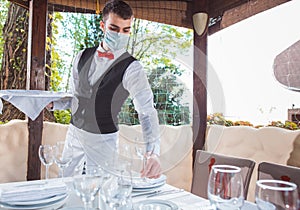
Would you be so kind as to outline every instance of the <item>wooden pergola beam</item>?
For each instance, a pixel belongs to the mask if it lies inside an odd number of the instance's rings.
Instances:
[[[29,8],[29,1],[27,0],[10,0],[11,2],[15,4],[28,10]]]
[[[205,142],[205,138],[207,121],[207,24],[206,25],[206,29],[203,34],[199,35],[194,29],[194,50],[193,86],[193,139],[194,143],[193,148],[193,159],[195,162],[196,151],[203,148]],[[208,14],[208,0],[193,0],[193,14],[204,13]]]
[[[30,15],[29,19],[28,54],[28,66],[27,70],[28,72],[27,84],[27,88],[34,90],[45,90],[45,71],[46,49],[46,35],[47,7],[48,5],[47,0],[31,0],[29,7]],[[39,145],[42,143],[43,117],[43,112],[41,112],[37,119],[33,121],[28,118],[28,127],[29,135],[28,150],[27,173],[27,180],[33,180],[40,179],[41,165],[38,154]],[[31,84],[28,84],[29,80]]]
[[[220,30],[230,26],[248,18],[257,14],[275,7],[287,2],[292,1],[290,0],[261,0],[259,1],[248,1],[243,4],[238,4],[234,7],[230,9],[226,9],[224,13],[220,27]]]

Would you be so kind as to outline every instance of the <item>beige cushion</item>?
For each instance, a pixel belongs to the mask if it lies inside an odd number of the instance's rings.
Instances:
[[[68,129],[68,125],[61,124],[57,123],[45,122],[43,124],[43,128],[42,143],[44,144],[48,144],[53,145],[58,141],[64,141]],[[58,168],[56,164],[52,164],[49,169],[49,177],[52,178],[57,177],[59,169]],[[41,173],[41,178],[44,178],[45,176],[45,168],[42,164]]]
[[[249,126],[235,126],[229,127],[214,125],[210,125],[206,140],[206,150],[222,154],[236,156],[254,160],[257,164],[263,161],[272,162],[286,165],[293,148],[293,144],[296,137],[300,134],[300,130],[295,131],[274,127],[265,127],[257,129]],[[254,201],[255,184],[257,177],[257,166],[256,166],[253,173],[251,182],[249,187],[248,200]]]
[[[293,144],[293,149],[290,154],[290,156],[287,162],[287,164],[293,166],[300,167],[300,135],[298,135],[294,141]]]
[[[28,132],[27,121],[23,120],[12,120],[6,124],[0,125],[0,145],[1,143],[0,152],[0,165],[1,169],[0,176],[0,183],[16,181],[25,181],[27,173],[27,166],[28,144]],[[44,122],[43,127],[43,133],[42,140],[43,144],[54,144],[58,140],[64,140],[68,126],[54,123]],[[57,175],[58,169],[54,164],[50,168],[50,177],[56,177]],[[41,169],[42,178],[44,177],[45,169],[43,165]]]
[[[0,125],[0,166],[1,170],[0,175],[0,182],[21,181],[26,180],[27,162],[27,152],[28,148],[27,143],[28,135],[27,122],[20,120],[13,120],[6,124]]]

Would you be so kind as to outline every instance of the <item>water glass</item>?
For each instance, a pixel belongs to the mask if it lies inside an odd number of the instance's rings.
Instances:
[[[73,179],[73,184],[76,194],[80,197],[84,204],[84,210],[93,209],[93,202],[97,195],[100,189],[103,182],[103,179],[104,173],[101,167],[95,165],[93,166],[88,165],[90,166],[85,166],[84,171],[83,173],[74,176]]]
[[[142,165],[142,169],[141,171],[145,169],[147,159],[146,158],[146,145],[136,145],[135,148],[136,154],[139,158],[141,161]]]
[[[243,180],[241,174],[241,168],[235,166],[229,165],[214,165],[211,170],[208,183],[208,197],[212,206],[216,209],[224,210],[228,210],[241,209],[244,203],[244,191]]]
[[[64,141],[59,141],[55,144],[54,149],[54,160],[60,170],[60,177],[64,178],[64,169],[69,166],[72,160],[73,154],[73,152],[72,145],[67,143]]]
[[[146,164],[147,166],[147,161],[149,158],[153,153],[155,149],[155,145],[153,145],[152,149],[150,149],[152,150],[147,152],[147,144],[144,142],[139,142],[136,138],[135,143],[135,151],[137,156],[138,156],[142,163],[142,169],[141,171],[145,170]],[[147,179],[145,178],[142,180],[147,181]]]
[[[256,183],[255,201],[259,209],[262,210],[268,209],[269,210],[297,210],[298,208],[298,196],[297,185],[291,182],[284,181],[278,180],[258,180]]]
[[[49,177],[49,167],[53,164],[54,158],[53,149],[51,145],[40,145],[38,155],[39,153],[39,158],[42,164],[45,165],[46,170],[45,171],[45,179],[48,179]]]
[[[115,167],[114,171],[114,174],[104,183],[100,193],[103,199],[108,206],[114,210],[125,209],[129,208],[132,204],[131,198],[132,188],[132,177],[130,167],[130,163],[122,163],[118,160],[117,170]]]

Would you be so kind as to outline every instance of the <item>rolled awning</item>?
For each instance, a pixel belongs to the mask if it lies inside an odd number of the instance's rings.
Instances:
[[[296,91],[300,91],[300,40],[295,43],[279,54],[275,57],[273,65],[273,69],[276,80],[288,89]]]

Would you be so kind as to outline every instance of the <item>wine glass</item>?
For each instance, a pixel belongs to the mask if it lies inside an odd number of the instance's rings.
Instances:
[[[85,168],[83,173],[74,176],[73,179],[73,184],[76,194],[80,197],[84,204],[84,209],[86,210],[91,209],[93,208],[92,203],[96,197],[96,196],[101,188],[101,187],[103,180],[104,173],[101,167],[100,166],[92,165],[85,165]]]
[[[140,159],[142,163],[142,170],[145,170],[146,164],[147,166],[147,161],[152,154],[153,154],[155,147],[155,145],[154,144],[150,152],[147,152],[147,147],[146,143],[141,144],[136,138],[135,143],[136,141],[135,148],[136,154]],[[147,178],[145,177],[144,176],[142,180],[145,182],[148,182]]]
[[[64,176],[64,169],[69,166],[72,160],[73,154],[73,152],[72,145],[67,143],[64,141],[59,141],[55,144],[54,149],[54,160],[55,162],[58,166],[60,170],[60,177],[63,178]]]
[[[284,181],[278,180],[258,180],[256,183],[256,187],[255,200],[257,205],[260,210],[266,209],[271,210],[283,209],[288,210],[297,210],[298,208],[298,196],[297,185],[291,182]]]
[[[244,191],[243,180],[241,174],[241,168],[235,166],[229,165],[214,165],[211,170],[208,183],[208,197],[212,206],[217,209],[224,210],[228,210],[241,209],[244,203]]]
[[[39,150],[38,155],[39,153],[39,158],[42,163],[45,167],[45,179],[48,179],[49,177],[49,167],[53,164],[54,158],[53,149],[51,145],[47,145],[41,145],[39,146]]]
[[[103,199],[108,206],[114,210],[122,209],[124,207],[130,209],[131,209],[132,203],[131,199],[132,187],[132,177],[131,173],[130,164],[128,161],[124,161],[118,160],[117,166],[116,164],[113,171],[113,173],[111,176],[103,185],[100,193]]]
[[[135,148],[136,154],[140,159],[142,163],[142,170],[144,170],[146,165],[146,162],[147,160],[145,155],[146,151],[146,146],[144,145],[136,145]]]

